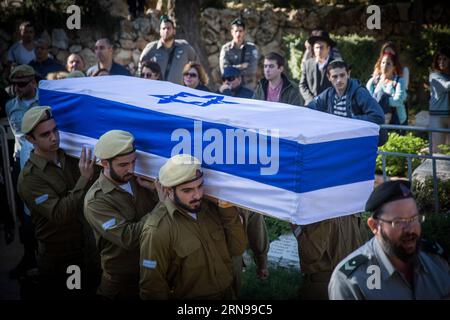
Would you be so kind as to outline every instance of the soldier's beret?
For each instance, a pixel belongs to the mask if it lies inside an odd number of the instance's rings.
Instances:
[[[68,74],[66,78],[71,78],[86,77],[86,76],[83,72],[78,70],[75,70],[69,73]]]
[[[365,208],[366,211],[374,212],[378,210],[383,205],[386,203],[402,199],[411,198],[413,197],[412,193],[410,189],[411,185],[409,181],[403,180],[396,180],[394,181],[388,181],[383,183],[374,189],[367,202]]]
[[[235,19],[231,22],[231,26],[235,25],[241,27],[245,28],[245,24],[243,20],[241,18],[237,18]]]
[[[125,155],[135,151],[134,138],[132,134],[128,132],[120,130],[111,130],[102,135],[99,139],[94,149],[94,153],[97,158],[106,160],[114,158],[121,155]]]
[[[35,70],[30,66],[28,65],[17,65],[12,71],[10,75],[10,81],[19,80],[22,78],[26,78],[35,76],[36,74]]]
[[[21,130],[24,134],[28,134],[29,133],[41,122],[48,120],[52,118],[51,107],[47,106],[36,106],[31,108],[24,114],[24,115],[22,119]]]
[[[160,168],[159,175],[159,180],[162,186],[167,187],[173,187],[182,184],[194,181],[201,177],[203,174],[201,170],[201,165],[200,161],[196,158],[190,155],[184,154],[176,155],[171,158]]]

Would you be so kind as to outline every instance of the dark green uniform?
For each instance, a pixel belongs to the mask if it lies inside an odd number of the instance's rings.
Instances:
[[[346,256],[364,243],[367,238],[367,230],[363,223],[362,219],[357,215],[350,215],[322,221],[308,225],[302,227],[302,231],[298,238],[298,247],[300,260],[301,270],[304,276],[302,292],[305,299],[328,299],[328,294],[327,290],[329,281],[332,273],[337,264]]]
[[[267,228],[265,223],[264,216],[258,213],[245,209],[241,209],[240,212],[246,233],[249,248],[251,249],[257,270],[267,268],[267,256],[269,249],[270,243],[269,241]],[[241,277],[242,269],[244,266],[242,255],[233,257],[234,273],[234,290],[237,296],[239,297],[241,285]]]
[[[32,222],[35,227],[35,235],[38,242],[38,267],[40,272],[42,283],[47,293],[54,295],[66,291],[67,265],[78,265],[81,269],[82,275],[85,270],[83,266],[83,248],[88,245],[85,235],[89,230],[82,229],[84,225],[83,210],[83,198],[90,185],[88,179],[80,175],[78,164],[79,160],[68,156],[60,148],[58,152],[59,166],[32,152],[19,177],[18,184],[18,192],[31,212]]]
[[[101,283],[98,290],[98,294],[111,299],[130,298],[138,298],[139,266],[139,239],[144,222],[143,218],[156,206],[158,197],[156,193],[140,186],[133,177],[130,182],[133,195],[111,182],[102,172],[99,178],[92,186],[86,196],[84,208],[85,217],[93,229],[98,249],[101,255],[102,275]]]
[[[234,297],[232,286],[233,276],[232,256],[241,255],[246,247],[245,233],[236,208],[220,208],[207,200],[203,200],[202,209],[194,218],[188,213],[177,208],[171,200],[167,199],[156,207],[146,221],[141,237],[141,255],[140,266],[141,270],[140,283],[140,295],[142,299],[229,299]]]

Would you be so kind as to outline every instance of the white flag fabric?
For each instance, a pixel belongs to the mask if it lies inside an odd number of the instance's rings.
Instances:
[[[61,136],[61,146],[69,155],[78,156],[83,145],[93,146],[102,134],[113,129],[127,130],[134,135],[139,156],[136,168],[136,173],[154,178],[167,159],[178,153],[189,153],[201,160],[204,171],[206,193],[216,197],[280,219],[298,224],[306,224],[362,211],[373,187],[379,126],[368,122],[340,117],[292,105],[231,97],[192,89],[163,81],[156,81],[124,76],[87,77],[40,82],[39,96],[41,105],[51,105]]]

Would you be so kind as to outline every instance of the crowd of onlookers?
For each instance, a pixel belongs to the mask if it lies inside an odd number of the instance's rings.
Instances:
[[[386,42],[381,48],[372,76],[364,86],[358,79],[351,78],[351,70],[336,44],[325,30],[313,30],[305,45],[300,83],[296,85],[285,73],[285,59],[280,53],[272,52],[263,57],[263,79],[256,79],[259,57],[258,47],[245,40],[246,27],[244,21],[239,18],[230,23],[232,40],[224,45],[220,52],[220,66],[223,82],[216,93],[237,97],[284,103],[306,107],[339,116],[368,121],[378,124],[408,125],[407,91],[409,82],[409,69],[400,63],[398,47],[392,42]],[[35,109],[39,104],[38,80],[43,79],[54,80],[77,77],[93,77],[113,75],[131,76],[130,71],[113,60],[113,45],[107,38],[98,39],[95,44],[96,64],[88,67],[80,54],[72,53],[63,66],[49,54],[49,43],[44,38],[34,39],[35,31],[31,23],[25,22],[20,25],[20,40],[8,50],[8,65],[10,86],[2,90],[0,108],[7,120],[15,139],[11,154],[13,165],[13,182],[16,187],[22,171],[30,172],[30,155],[33,149],[44,148],[32,134],[39,122],[35,122],[29,131],[23,132],[25,115],[39,121],[51,121],[51,110]],[[334,268],[349,254],[365,242],[365,238],[360,215],[356,213],[348,216],[331,219],[306,226],[291,225],[298,242],[301,267],[310,298],[323,298],[328,296],[327,288]],[[207,74],[193,47],[185,40],[175,39],[176,31],[175,25],[166,15],[160,19],[160,39],[149,43],[142,52],[136,76],[146,79],[176,83],[197,90],[212,91]],[[429,79],[430,89],[430,128],[450,128],[450,47],[442,47],[435,54]],[[11,273],[11,277],[17,277],[36,265],[35,255],[36,245],[30,211],[48,198],[37,198],[25,205],[22,200],[28,196],[25,192],[22,199],[16,198],[19,213],[21,240],[24,246],[24,256],[20,264]],[[242,210],[239,214],[246,227],[246,236],[256,258],[258,278],[264,279],[268,277],[267,261],[268,239],[264,219],[257,213]],[[450,134],[433,133],[433,152],[438,152],[441,144],[450,144]],[[108,247],[108,261],[114,260],[115,255],[127,256],[114,238],[106,239],[118,247]],[[108,159],[113,159],[122,155],[120,148],[135,138],[120,133],[116,139],[126,139],[123,145],[113,145],[107,154],[118,148],[117,152]],[[98,227],[101,234],[115,224],[119,214]],[[5,219],[7,238],[12,241],[11,219]],[[235,270],[242,270],[242,257],[238,254],[234,257]],[[154,260],[144,260],[146,269],[157,268]],[[113,171],[106,177],[111,180],[122,181]],[[239,293],[240,281],[235,279],[234,293]],[[115,280],[113,271],[110,279],[101,279],[111,285]],[[383,145],[387,139],[380,132],[379,145]],[[39,168],[39,160],[33,154],[31,160]],[[108,164],[114,168],[112,160],[101,165],[108,170]],[[178,251],[188,250],[181,245]],[[110,188],[99,185],[98,189]],[[30,110],[37,113],[30,116]],[[401,191],[403,187],[395,186]]]

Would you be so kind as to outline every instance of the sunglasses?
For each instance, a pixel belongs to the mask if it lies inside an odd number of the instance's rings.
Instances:
[[[199,76],[195,73],[184,73],[183,76],[187,76],[191,78],[196,78]]]
[[[237,78],[233,76],[228,77],[222,78],[223,81],[230,81],[231,82],[235,80]]]
[[[18,86],[16,87],[22,88],[26,87],[31,81],[30,79],[29,81],[23,82],[14,82],[13,85]]]

